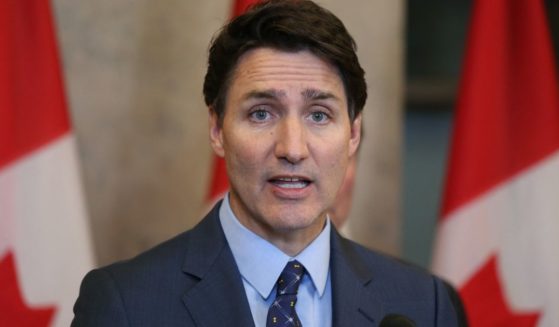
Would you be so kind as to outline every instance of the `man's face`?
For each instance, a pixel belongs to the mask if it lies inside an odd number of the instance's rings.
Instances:
[[[361,116],[351,123],[348,116],[348,107],[343,83],[334,67],[307,51],[285,52],[268,48],[257,48],[246,53],[241,57],[231,79],[226,101],[223,120],[221,126],[213,112],[210,117],[210,133],[212,145],[216,154],[225,158],[230,184],[230,203],[235,214],[242,224],[268,240],[286,235],[297,233],[313,240],[323,228],[327,210],[332,204],[343,179],[349,158],[355,151],[359,142]]]

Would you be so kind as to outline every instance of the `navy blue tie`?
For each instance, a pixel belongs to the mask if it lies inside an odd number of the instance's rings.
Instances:
[[[298,261],[294,260],[287,263],[277,282],[277,288],[276,297],[269,309],[267,319],[266,327],[302,326],[295,310],[295,305],[297,301],[297,294],[299,286],[305,272],[305,268]]]

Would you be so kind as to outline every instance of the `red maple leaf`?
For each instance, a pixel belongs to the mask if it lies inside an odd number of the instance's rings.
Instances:
[[[465,285],[459,292],[464,302],[466,313],[471,327],[494,327],[498,326],[517,327],[530,327],[535,326],[540,316],[540,312],[515,312],[510,309],[503,292],[502,286],[499,280],[497,268],[497,260],[496,256],[492,256],[488,261]]]
[[[22,298],[18,283],[13,254],[9,251],[0,262],[0,326],[18,326],[27,327],[48,326],[55,312],[55,307],[33,308],[28,307]]]

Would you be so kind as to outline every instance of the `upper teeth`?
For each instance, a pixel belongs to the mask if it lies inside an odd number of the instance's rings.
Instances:
[[[278,180],[283,181],[291,182],[295,182],[302,181],[300,178],[294,177],[281,177],[279,178],[278,179]]]
[[[283,188],[288,188],[292,189],[299,188],[303,188],[307,186],[308,184],[307,182],[295,179],[291,180],[292,179],[288,180],[281,179],[276,182],[276,185]]]

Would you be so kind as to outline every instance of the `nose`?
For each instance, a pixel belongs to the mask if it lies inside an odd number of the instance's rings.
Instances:
[[[309,153],[307,133],[304,122],[302,122],[298,117],[286,117],[278,127],[276,138],[275,154],[277,158],[285,161],[291,164],[296,164],[302,161],[308,157]]]

